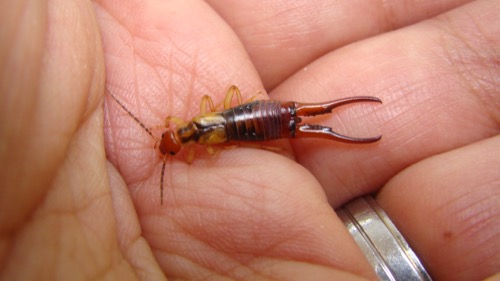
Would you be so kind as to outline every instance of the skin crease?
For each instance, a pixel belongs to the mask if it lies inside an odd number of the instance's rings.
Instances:
[[[249,6],[246,1],[18,1],[0,3],[0,234],[0,280],[150,280],[181,279],[356,280],[376,278],[332,209],[366,193],[378,192],[377,199],[417,253],[435,280],[480,280],[495,274],[500,266],[500,172],[500,101],[499,94],[500,21],[498,1],[315,1],[269,1]],[[318,102],[359,94],[380,97],[385,103],[349,106],[315,121],[343,133],[357,136],[383,134],[381,142],[368,145],[350,145],[313,139],[278,142],[284,153],[248,148],[224,149],[212,157],[199,147],[193,165],[186,165],[183,152],[167,161],[163,205],[159,198],[160,162],[154,140],[104,92],[107,87],[147,126],[159,126],[168,114],[187,119],[197,114],[201,97],[208,93],[216,103],[223,100],[227,88],[233,84],[239,86],[246,99],[265,89],[271,99]]]

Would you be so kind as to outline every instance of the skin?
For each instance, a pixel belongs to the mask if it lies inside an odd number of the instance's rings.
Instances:
[[[435,280],[479,280],[494,275],[500,266],[500,172],[500,78],[499,6],[497,1],[382,1],[315,1],[276,1],[258,5],[245,1],[6,1],[0,5],[0,191],[0,276],[2,280],[135,280],[194,279],[345,280],[376,279],[370,268],[332,209],[366,193],[378,192],[376,198],[415,250]],[[183,152],[167,161],[163,206],[159,198],[160,159],[153,139],[104,93],[107,87],[147,126],[161,125],[168,114],[187,119],[198,113],[201,96],[208,93],[216,103],[223,100],[227,87],[238,85],[246,99],[265,89],[271,99],[317,102],[355,95],[369,95],[381,98],[385,104],[358,105],[340,110],[335,114],[313,120],[346,134],[360,136],[383,134],[381,142],[368,145],[352,145],[313,139],[276,142],[282,153],[251,148],[223,149],[213,157],[198,147],[193,165],[185,164]]]

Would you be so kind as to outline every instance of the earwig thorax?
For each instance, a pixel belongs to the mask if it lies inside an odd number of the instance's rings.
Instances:
[[[188,143],[192,141],[196,141],[195,138],[195,134],[198,130],[198,129],[193,122],[188,122],[188,123],[180,125],[177,127],[176,131],[179,141],[183,144]]]

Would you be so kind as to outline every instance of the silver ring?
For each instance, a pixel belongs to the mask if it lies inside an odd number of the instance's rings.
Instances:
[[[386,214],[371,196],[365,196],[354,200],[346,204],[337,210],[337,214],[343,222],[354,239],[359,246],[378,276],[382,280],[432,280],[420,261],[401,234]]]

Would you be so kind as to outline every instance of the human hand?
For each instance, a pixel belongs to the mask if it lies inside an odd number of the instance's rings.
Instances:
[[[167,160],[164,205],[159,204],[160,161],[152,139],[122,110],[108,98],[104,113],[107,157],[114,165],[104,162],[102,115],[99,99],[104,92],[103,71],[97,29],[88,2],[66,9],[49,4],[49,33],[43,38],[43,27],[36,32],[39,45],[21,44],[26,52],[33,51],[41,67],[29,67],[12,59],[12,65],[33,74],[3,91],[3,105],[17,105],[3,110],[3,135],[2,180],[2,223],[5,243],[11,251],[4,251],[4,276],[41,276],[132,277],[160,279],[163,273],[174,278],[200,279],[209,277],[288,279],[318,279],[375,278],[369,266],[332,209],[368,192],[379,192],[378,200],[437,279],[479,279],[493,274],[498,266],[498,195],[498,152],[498,85],[495,64],[498,27],[494,2],[478,1],[446,13],[459,3],[451,1],[405,11],[400,0],[378,13],[369,7],[349,2],[332,6],[308,5],[261,7],[243,3],[213,1],[209,3],[227,22],[218,17],[205,2],[153,2],[137,4],[96,1],[94,7],[103,39],[108,89],[118,96],[141,121],[150,126],[159,125],[168,114],[187,119],[197,114],[201,95],[208,94],[218,102],[229,85],[237,84],[247,98],[266,87],[272,100],[322,101],[353,95],[380,96],[385,105],[353,106],[319,121],[351,135],[369,135],[383,132],[383,141],[373,145],[348,145],[313,139],[280,142],[297,162],[278,153],[246,148],[223,150],[214,157],[200,151],[192,165],[186,165],[181,156]],[[443,13],[442,17],[392,32],[387,27],[398,28]],[[21,261],[31,270],[19,271]],[[66,18],[67,10],[80,16]],[[3,82],[13,73],[4,71]],[[44,47],[40,54],[31,50]],[[54,266],[45,268],[46,260]]]

